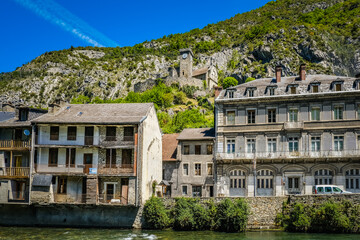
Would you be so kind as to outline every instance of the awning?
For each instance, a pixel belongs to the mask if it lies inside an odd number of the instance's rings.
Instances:
[[[161,185],[166,186],[170,186],[170,183],[168,181],[164,180],[163,180],[158,184]]]
[[[49,187],[51,185],[52,179],[52,175],[42,175],[36,174],[38,175],[34,175],[33,182],[32,181],[32,186],[45,187]]]

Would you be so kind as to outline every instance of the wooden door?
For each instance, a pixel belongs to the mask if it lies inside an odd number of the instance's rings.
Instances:
[[[128,204],[128,190],[129,180],[127,179],[122,179],[121,182],[121,204],[125,204],[124,205]]]
[[[93,154],[92,154],[86,153],[88,154],[84,154],[84,173],[88,174],[89,172],[89,168],[92,168],[93,156]]]
[[[93,145],[94,129],[94,127],[85,127],[85,145]]]

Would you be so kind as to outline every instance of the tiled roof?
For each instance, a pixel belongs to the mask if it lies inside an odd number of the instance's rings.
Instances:
[[[147,115],[149,111],[153,105],[153,103],[123,103],[119,104],[70,104],[63,107],[57,112],[55,114],[51,113],[46,114],[32,121],[32,122],[37,123],[47,123],[60,124],[64,123],[69,124],[133,124],[140,123]]]
[[[208,72],[208,67],[206,67],[204,68],[198,69],[193,71],[192,74],[192,76],[196,76],[204,74]]]
[[[214,128],[187,128],[182,131],[178,137],[177,140],[211,140],[215,138],[215,132]]]
[[[174,133],[176,134],[164,134],[162,137],[162,157],[163,161],[176,161],[177,149],[177,147],[178,143],[177,138],[179,135],[179,133]]]
[[[15,114],[15,112],[0,112],[0,122],[2,122],[8,120],[12,118],[14,118]]]

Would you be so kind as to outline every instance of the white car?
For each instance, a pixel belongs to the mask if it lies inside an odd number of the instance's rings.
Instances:
[[[316,194],[349,194],[352,192],[345,191],[341,189],[337,186],[333,185],[315,185],[313,189],[313,193]]]

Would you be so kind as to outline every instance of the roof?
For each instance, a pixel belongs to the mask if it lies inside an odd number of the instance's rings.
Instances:
[[[176,161],[177,156],[177,147],[178,143],[177,138],[179,135],[179,133],[174,133],[176,134],[164,134],[162,137],[162,157],[163,161]]]
[[[177,140],[211,140],[215,138],[215,132],[214,128],[187,128],[182,131],[178,137]]]
[[[355,81],[358,81],[358,79],[351,77],[338,76],[328,75],[306,75],[306,80],[299,80],[299,76],[283,77],[281,78],[281,82],[277,83],[275,78],[261,78],[229,88],[236,90],[235,99],[249,98],[246,95],[246,90],[250,88],[256,88],[258,93],[257,97],[267,96],[266,88],[273,86],[277,88],[281,94],[274,95],[276,96],[283,95],[290,95],[290,91],[287,91],[289,85],[296,85],[301,88],[301,93],[310,93],[309,88],[310,84],[320,84],[321,88],[319,89],[319,93],[332,92],[332,84],[337,81],[341,82],[345,82],[349,89],[353,87]],[[225,88],[216,100],[226,99],[225,95],[227,90]]]
[[[29,111],[28,120],[24,121],[22,121],[18,120],[17,116],[15,116],[16,112],[10,112],[10,114],[4,114],[8,116],[12,115],[13,116],[6,119],[5,120],[5,116],[3,121],[0,120],[0,127],[11,127],[9,128],[16,127],[27,127],[31,126],[31,120],[35,119],[40,116],[47,112],[47,110],[37,109],[26,107],[17,107],[17,109],[28,109]],[[4,112],[0,112],[0,114],[2,113],[6,113]]]
[[[0,122],[2,122],[10,119],[15,117],[15,112],[0,112]]]
[[[196,76],[204,74],[208,72],[208,67],[206,67],[199,69],[195,70],[192,72],[192,76]]]
[[[32,186],[45,187],[49,187],[51,184],[52,179],[52,175],[44,175],[36,174],[33,179]]]
[[[103,124],[107,125],[112,124],[134,124],[142,122],[148,114],[149,110],[153,107],[153,103],[123,103],[119,104],[69,104],[63,107],[55,113],[50,113],[43,115],[36,119],[31,122],[38,123],[61,124],[65,123],[68,124]]]

